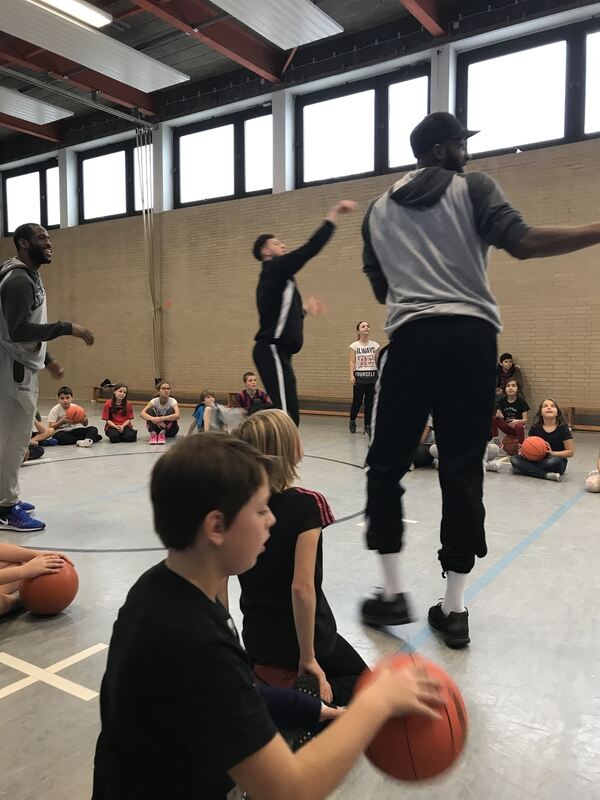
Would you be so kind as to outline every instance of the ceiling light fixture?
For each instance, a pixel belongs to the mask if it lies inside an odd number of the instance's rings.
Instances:
[[[81,22],[96,28],[100,28],[109,24],[114,20],[111,15],[83,0],[27,0],[56,14],[57,13],[61,16],[70,18],[74,21]]]

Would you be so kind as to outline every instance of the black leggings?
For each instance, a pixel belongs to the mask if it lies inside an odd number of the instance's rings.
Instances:
[[[350,419],[355,421],[364,398],[364,426],[370,426],[375,392],[375,383],[357,383],[353,384],[353,395],[350,413]]]
[[[87,427],[75,428],[71,430],[65,431],[58,429],[53,435],[59,445],[74,445],[79,441],[85,439],[91,439],[94,443],[101,441],[102,437],[98,432],[97,428],[93,426],[89,426]]]
[[[105,433],[111,443],[117,443],[121,442],[130,443],[135,442],[137,438],[137,431],[129,426],[124,428],[122,432],[120,432],[114,428],[106,428]]]
[[[345,706],[350,702],[358,679],[368,666],[354,648],[341,636],[337,634],[335,647],[331,653],[325,657],[321,656],[318,661],[326,675],[332,689],[334,704]]]

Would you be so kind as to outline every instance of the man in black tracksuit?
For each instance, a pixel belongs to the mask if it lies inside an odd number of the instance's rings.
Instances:
[[[287,412],[298,426],[299,410],[295,376],[291,362],[292,356],[301,350],[303,343],[303,319],[306,314],[317,315],[322,313],[319,301],[312,297],[303,305],[301,296],[297,288],[294,276],[309,260],[320,252],[332,235],[338,215],[350,213],[358,207],[353,201],[343,200],[335,204],[327,214],[323,223],[305,245],[287,254],[285,245],[272,234],[261,234],[254,243],[252,254],[263,264],[256,292],[260,328],[255,337],[253,357],[265,388],[275,407],[280,408]]]

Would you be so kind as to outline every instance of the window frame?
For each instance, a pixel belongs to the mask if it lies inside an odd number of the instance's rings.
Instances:
[[[405,171],[415,165],[416,159],[406,165],[388,166],[389,154],[389,111],[388,92],[389,86],[421,77],[426,77],[428,81],[427,102],[428,114],[431,107],[431,62],[428,56],[427,59],[391,72],[318,91],[296,96],[295,113],[295,188],[299,189],[311,186],[322,185]],[[312,181],[304,181],[304,142],[303,113],[305,106],[358,93],[371,89],[375,91],[374,114],[374,167],[371,171]]]
[[[600,31],[600,20],[587,20],[578,23],[536,33],[459,53],[457,59],[456,98],[456,115],[466,127],[468,116],[468,68],[472,64],[550,44],[566,41],[566,61],[564,119],[564,136],[557,138],[485,151],[471,155],[472,160],[566,144],[599,137],[600,131],[585,134],[586,66],[586,35]]]
[[[173,128],[173,188],[174,208],[186,208],[201,205],[263,195],[272,194],[272,188],[246,192],[245,187],[245,133],[244,124],[247,120],[265,116],[272,116],[272,108],[270,103],[254,107],[237,112],[214,117],[191,124]],[[181,166],[180,139],[188,135],[233,125],[234,157],[234,193],[205,199],[182,202],[181,197],[180,174]]]
[[[77,170],[78,174],[77,187],[79,224],[87,224],[125,218],[131,216],[141,215],[142,211],[136,211],[134,207],[135,200],[134,196],[133,173],[133,154],[137,144],[135,139],[128,140],[78,152],[77,157]],[[121,151],[125,153],[125,172],[126,212],[91,218],[84,218],[84,198],[83,165],[86,160]]]
[[[12,236],[14,232],[8,229],[8,200],[6,190],[6,183],[8,179],[38,172],[38,177],[40,188],[40,225],[47,230],[51,230],[60,228],[60,223],[52,225],[47,225],[48,217],[47,186],[46,170],[58,167],[58,158],[54,157],[34,164],[30,164],[2,172],[2,195],[3,199],[2,210],[3,235],[6,237]]]

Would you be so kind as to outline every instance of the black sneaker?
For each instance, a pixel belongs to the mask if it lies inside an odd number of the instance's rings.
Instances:
[[[351,419],[349,422],[349,430],[351,433],[355,433],[356,431],[357,426],[356,425],[356,421]]]
[[[368,436],[372,435],[371,434],[371,426],[369,425],[365,425],[364,430],[364,434]]]
[[[450,648],[455,649],[460,649],[466,647],[470,642],[469,632],[468,611],[466,608],[464,612],[452,612],[446,616],[442,610],[442,601],[428,609],[428,620],[430,627],[442,633],[445,644]]]
[[[407,624],[414,621],[414,617],[408,601],[408,595],[404,593],[400,593],[392,600],[384,600],[382,592],[378,592],[375,597],[365,600],[361,607],[361,614],[362,620],[365,624],[376,627],[382,627]]]

